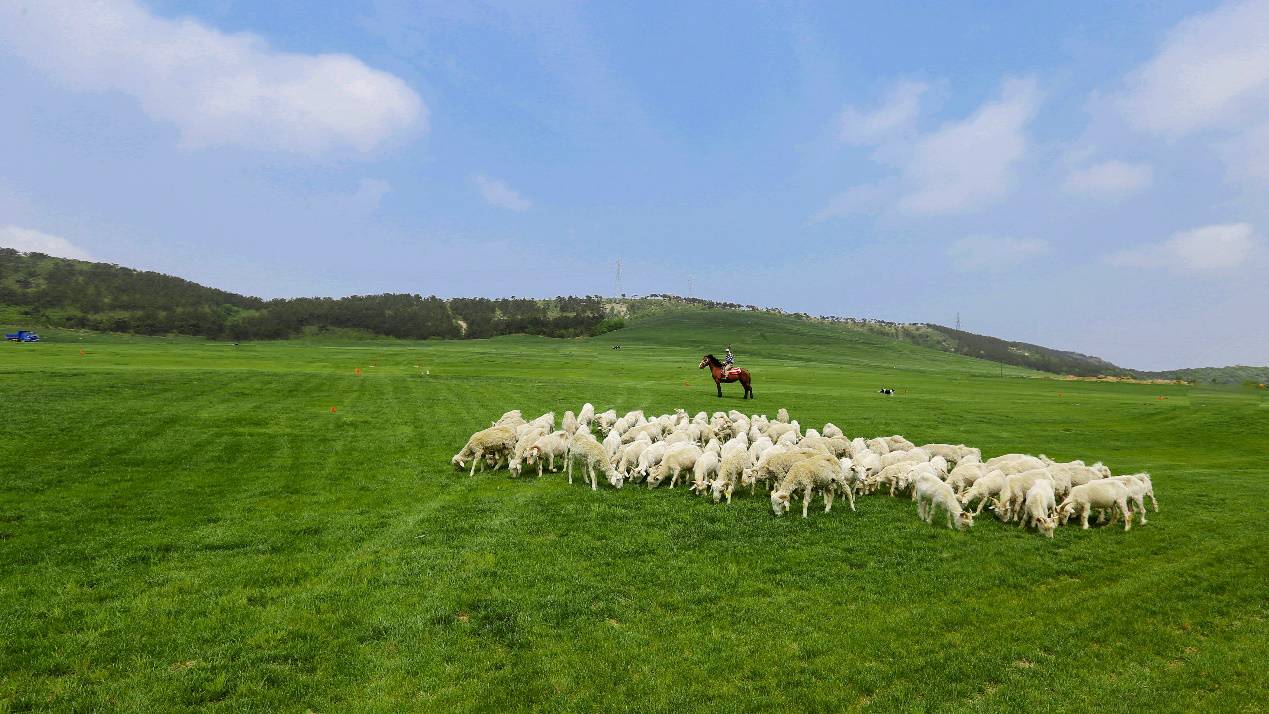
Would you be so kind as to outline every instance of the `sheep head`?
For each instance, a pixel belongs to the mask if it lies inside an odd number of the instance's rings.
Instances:
[[[780,516],[789,510],[790,494],[788,491],[776,490],[771,492],[770,501],[775,515]]]
[[[964,530],[973,526],[973,514],[968,511],[961,511],[958,515],[956,521],[958,529]]]

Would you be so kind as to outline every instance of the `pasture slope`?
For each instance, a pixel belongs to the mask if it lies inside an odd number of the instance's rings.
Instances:
[[[588,341],[514,337],[462,342],[300,341],[243,344],[50,332],[39,345],[0,345],[0,469],[0,710],[502,711],[507,709],[682,711],[857,710],[894,711],[1259,711],[1269,698],[1266,611],[1269,411],[1261,392],[1203,387],[1067,382],[854,332],[767,315],[672,313]],[[1015,451],[1104,460],[1117,472],[1151,470],[1162,511],[1132,530],[1063,528],[1052,541],[983,516],[964,534],[920,523],[910,500],[877,495],[808,519],[772,517],[765,495],[718,507],[677,490],[591,490],[554,476],[538,480],[455,473],[447,461],[471,433],[513,406],[531,415],[584,403],[624,410],[787,409],[806,426],[833,420],[851,435],[904,434],[914,441],[970,442],[990,454]],[[742,404],[734,384],[720,401],[696,361],[730,342],[753,375],[757,401]]]

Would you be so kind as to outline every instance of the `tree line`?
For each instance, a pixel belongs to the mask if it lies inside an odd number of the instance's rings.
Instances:
[[[222,339],[281,339],[299,335],[310,329],[347,328],[403,339],[478,338],[517,333],[559,337],[590,335],[618,327],[620,321],[606,320],[600,296],[565,297],[543,300],[520,298],[442,298],[417,294],[358,295],[340,298],[311,297],[267,300],[211,288],[173,276],[103,263],[92,263],[0,248],[0,304],[18,307],[34,324],[149,335],[180,334]]]

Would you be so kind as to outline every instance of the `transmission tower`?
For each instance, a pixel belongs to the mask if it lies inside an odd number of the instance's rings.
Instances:
[[[957,312],[956,315],[956,328],[959,332],[961,329],[961,321],[959,312]]]
[[[620,257],[616,260],[615,283],[615,297],[621,298],[622,294],[621,277],[622,269],[622,260]]]

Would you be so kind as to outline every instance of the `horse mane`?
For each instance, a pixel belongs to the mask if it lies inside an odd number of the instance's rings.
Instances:
[[[721,367],[722,363],[712,354],[705,354],[705,360],[712,366],[717,366]]]

